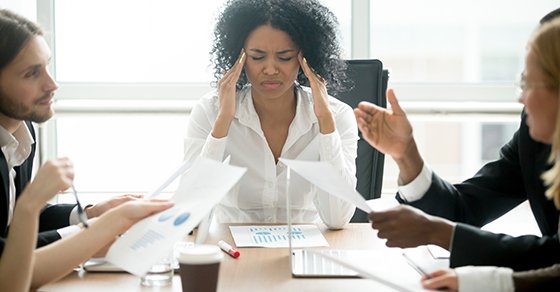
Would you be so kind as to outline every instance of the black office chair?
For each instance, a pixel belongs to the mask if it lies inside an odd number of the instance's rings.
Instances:
[[[351,106],[355,109],[360,101],[368,101],[382,107],[386,107],[386,92],[389,75],[387,70],[383,69],[382,61],[376,60],[347,60],[348,68],[347,73],[350,80],[353,80],[353,85],[348,91],[337,94],[337,98]],[[359,133],[360,138],[358,144],[356,163],[357,191],[364,196],[366,200],[377,198],[381,196],[384,162],[384,155],[368,144]],[[367,214],[362,211],[357,209],[350,222],[368,222]]]

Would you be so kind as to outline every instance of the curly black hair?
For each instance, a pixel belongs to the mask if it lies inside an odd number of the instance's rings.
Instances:
[[[219,14],[214,32],[214,40],[211,52],[211,61],[214,65],[214,76],[217,81],[222,77],[223,73],[234,65],[249,34],[255,29],[260,26],[269,24],[275,28],[286,32],[300,49],[313,70],[327,81],[328,90],[332,93],[339,92],[345,88],[347,83],[346,70],[346,63],[340,58],[341,52],[338,35],[338,22],[334,14],[327,8],[315,0],[230,0],[225,5],[223,11]],[[300,68],[297,78],[298,83],[303,85],[308,84],[308,80]],[[249,82],[243,71],[236,88],[240,89]]]

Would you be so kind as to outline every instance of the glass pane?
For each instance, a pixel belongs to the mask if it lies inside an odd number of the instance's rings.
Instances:
[[[56,71],[57,80],[63,82],[198,82],[210,80],[209,55],[214,16],[223,0],[188,1],[180,0],[56,0],[55,5]]]
[[[75,185],[80,192],[91,193],[101,193],[105,192],[120,193],[149,193],[161,185],[175,170],[183,160],[183,139],[188,118],[184,115],[79,115],[59,116],[56,120],[57,128],[57,156],[67,156],[74,162],[75,170]],[[169,186],[170,190],[174,190],[173,186]]]
[[[336,16],[339,23],[340,34],[341,40],[341,46],[344,52],[343,58],[348,59],[351,57],[351,41],[352,43],[351,34],[351,7],[351,1],[329,0],[321,0],[321,2],[333,12]]]
[[[406,82],[497,82],[503,81],[512,82],[522,68],[525,46],[529,36],[542,16],[559,6],[557,0],[505,0],[485,1],[481,0],[461,1],[431,0],[422,1],[408,0],[397,0],[391,1],[371,0],[371,57],[381,59],[385,66],[391,70],[391,81]]]
[[[55,5],[55,29],[56,77],[59,82],[208,82],[213,78],[209,55],[215,18],[225,0],[188,1],[180,0],[56,0]],[[323,2],[335,12],[340,20],[345,45],[350,43],[350,2],[329,0]],[[349,45],[346,50],[350,52]]]
[[[20,0],[2,0],[0,3],[0,9],[7,9],[19,14],[30,20],[35,21],[37,20],[37,1],[32,1],[28,0],[24,1]]]
[[[444,116],[436,115],[419,115],[411,114],[409,117],[413,126],[415,139],[424,161],[441,177],[453,183],[460,182],[473,176],[479,168],[488,162],[499,158],[499,151],[503,145],[509,141],[519,126],[519,115],[448,115]],[[395,194],[397,187],[398,167],[392,158],[386,156],[384,172],[383,187],[383,193]]]

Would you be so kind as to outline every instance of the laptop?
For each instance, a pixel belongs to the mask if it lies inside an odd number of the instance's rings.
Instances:
[[[364,251],[354,250],[311,249],[294,249],[292,243],[292,227],[290,193],[290,183],[291,169],[287,165],[286,178],[286,188],[287,192],[286,199],[289,256],[292,276],[298,278],[360,278],[357,272],[319,255],[323,253],[333,257],[339,257],[343,258],[349,256],[357,256],[357,253],[364,253]]]

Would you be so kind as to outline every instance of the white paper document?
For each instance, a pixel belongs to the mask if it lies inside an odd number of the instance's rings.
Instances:
[[[350,185],[343,179],[341,174],[328,162],[291,160],[280,157],[280,161],[291,168],[295,172],[316,186],[329,194],[345,200],[353,204],[358,208],[367,213],[371,212],[372,210],[365,200],[363,196],[356,191],[353,186]]]
[[[153,191],[148,195],[147,194],[146,199],[151,199],[160,195],[161,192],[165,190],[165,188],[169,186],[176,178],[182,175],[187,171],[189,170],[193,163],[194,162],[188,161],[184,161],[166,180],[163,184],[159,186]]]
[[[216,161],[200,158],[194,162],[189,171],[181,177],[181,181],[171,200],[175,205],[171,208],[162,212],[141,220],[120,237],[110,248],[106,257],[107,261],[137,276],[142,276],[148,271],[150,267],[164,257],[172,253],[174,243],[180,241],[192,230],[196,227],[199,223],[222,198],[241,178],[246,171],[245,168],[226,165]]]
[[[315,251],[307,251],[312,252],[319,256],[323,257],[344,267],[355,271],[364,278],[370,279],[380,283],[387,287],[384,291],[429,291],[422,288],[421,283],[421,275],[411,266],[408,263],[402,254],[402,250],[395,248],[372,250],[365,253],[362,251],[353,257],[352,253],[348,253],[344,258],[340,257],[336,257],[328,254]]]
[[[384,197],[368,200],[366,202],[370,208],[374,211],[379,212],[383,211],[399,206],[400,204],[395,198],[391,196],[392,197]]]
[[[236,245],[238,247],[256,247],[279,248],[287,248],[289,243],[288,240],[288,229],[287,225],[274,225],[270,226],[231,226],[229,227]],[[318,228],[314,225],[292,225],[292,243],[293,247],[308,247],[329,246],[327,241]]]

